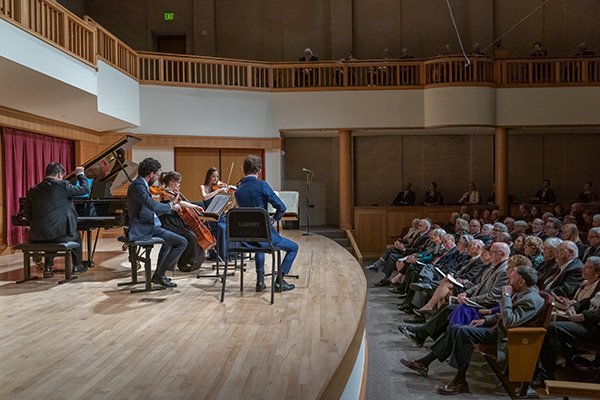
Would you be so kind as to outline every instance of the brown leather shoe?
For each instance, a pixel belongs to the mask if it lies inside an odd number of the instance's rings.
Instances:
[[[428,372],[428,366],[426,366],[420,363],[414,361],[410,361],[405,359],[400,359],[401,363],[408,368],[409,368],[416,372],[420,375],[423,376],[427,376]]]
[[[454,395],[464,393],[469,393],[469,389],[468,384],[465,380],[462,384],[455,385],[454,381],[451,381],[451,382],[443,386],[437,388],[437,393],[443,395]]]

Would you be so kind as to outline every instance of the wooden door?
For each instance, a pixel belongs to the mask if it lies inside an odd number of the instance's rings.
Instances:
[[[252,154],[259,156],[263,161],[263,167],[264,165],[264,155],[262,149],[221,149],[221,165],[220,176],[222,181],[227,182],[231,169],[231,177],[228,182],[231,185],[236,185],[245,175],[243,171],[243,163],[247,155]],[[264,172],[262,177],[264,180]],[[232,162],[233,164],[233,170],[232,167]]]
[[[219,167],[219,149],[193,148],[175,148],[175,169],[182,174],[181,191],[189,201],[202,201],[200,187],[204,182],[207,170],[211,167]]]

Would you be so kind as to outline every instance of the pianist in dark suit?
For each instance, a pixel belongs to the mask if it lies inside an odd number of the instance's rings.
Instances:
[[[172,232],[162,227],[158,215],[169,213],[173,210],[180,210],[181,206],[177,204],[164,204],[152,199],[149,190],[149,185],[153,185],[159,179],[161,164],[153,158],[146,158],[138,166],[138,177],[130,184],[127,194],[127,203],[129,218],[128,238],[132,241],[149,239],[153,237],[163,238],[164,243],[161,247],[158,258],[156,269],[151,282],[168,287],[176,287],[177,285],[164,275],[166,271],[173,271],[180,257],[187,245],[187,240],[183,237]]]
[[[246,175],[238,186],[235,195],[239,207],[255,207],[267,210],[268,203],[272,205],[276,211],[272,218],[273,221],[280,220],[286,210],[285,206],[269,185],[265,182],[257,179],[262,169],[262,162],[261,158],[255,155],[248,155],[244,161],[243,169]],[[298,251],[298,245],[289,239],[281,237],[273,226],[270,226],[271,234],[272,244],[280,248],[287,253],[281,262],[281,269],[283,274],[288,274],[291,268]],[[257,277],[256,292],[262,292],[266,287],[264,283],[264,254],[257,253],[255,257],[255,264]],[[275,291],[285,291],[294,289],[294,284],[289,284],[282,279],[282,282],[276,281]]]
[[[51,242],[55,243],[66,242],[79,242],[80,246],[72,252],[73,273],[85,272],[88,268],[81,264],[82,258],[81,237],[77,228],[77,214],[72,200],[73,196],[80,196],[89,193],[89,185],[82,166],[76,168],[77,178],[79,186],[72,185],[67,181],[63,180],[66,174],[64,168],[60,163],[52,162],[46,167],[44,180],[28,190],[24,208],[24,217],[31,223],[29,235],[30,242]],[[44,278],[53,276],[52,272],[54,257],[45,256]]]

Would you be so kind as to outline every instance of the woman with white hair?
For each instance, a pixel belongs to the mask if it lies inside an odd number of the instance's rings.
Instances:
[[[313,69],[314,68],[306,67],[298,71],[296,75],[296,86],[311,86],[314,84],[315,72]],[[298,59],[301,62],[313,62],[318,61],[318,58],[315,56],[310,48],[306,48],[304,51],[304,56]],[[317,78],[318,81],[318,75]]]

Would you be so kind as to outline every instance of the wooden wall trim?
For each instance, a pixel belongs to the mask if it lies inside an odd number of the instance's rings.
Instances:
[[[281,149],[281,137],[269,138],[230,137],[191,136],[185,135],[159,135],[141,134],[133,133],[134,136],[138,137],[143,140],[139,144],[135,146],[136,149],[147,148],[158,148],[165,149],[178,147],[199,148],[254,148],[252,149],[260,148],[266,150],[274,150]],[[109,144],[126,134],[124,133],[112,133],[101,137],[101,144]]]
[[[0,106],[0,126],[18,129],[40,134],[53,136],[76,141],[81,140],[94,143],[99,143],[100,135],[98,132],[53,120],[17,110],[11,109],[6,107]]]

